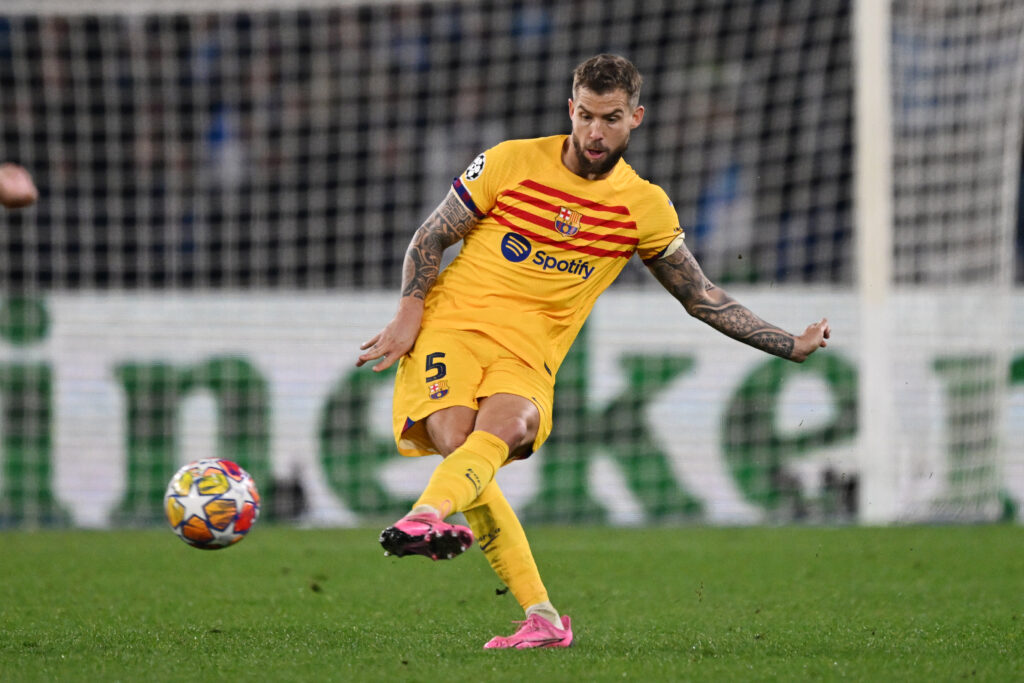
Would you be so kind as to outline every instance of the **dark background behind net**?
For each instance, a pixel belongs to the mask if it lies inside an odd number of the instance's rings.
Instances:
[[[392,288],[399,283],[401,260],[411,234],[448,189],[448,184],[479,151],[504,139],[567,133],[571,68],[590,55],[607,50],[630,57],[645,76],[646,122],[634,133],[627,159],[641,175],[663,186],[675,203],[694,251],[716,281],[852,284],[854,274],[852,234],[851,57],[849,3],[842,1],[665,0],[630,3],[557,2],[421,4],[198,15],[0,17],[0,156],[29,166],[43,194],[36,208],[6,214],[0,237],[1,278],[7,291],[144,288]],[[653,284],[634,259],[620,281]],[[716,243],[738,221],[748,227]]]

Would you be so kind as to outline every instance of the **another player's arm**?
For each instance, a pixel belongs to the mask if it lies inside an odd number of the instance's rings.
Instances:
[[[411,349],[419,332],[423,311],[424,299],[438,277],[444,250],[464,238],[479,220],[462,202],[454,190],[450,190],[445,198],[414,234],[404,257],[401,296],[396,314],[392,320],[383,330],[359,347],[366,352],[358,357],[356,367],[376,359],[383,359],[374,366],[374,371],[384,371]]]
[[[12,209],[27,207],[35,202],[38,197],[38,191],[28,171],[17,164],[8,162],[0,164],[0,205]]]
[[[679,244],[675,250],[665,256],[649,260],[644,263],[655,277],[684,307],[689,314],[728,336],[768,353],[797,362],[802,362],[819,347],[824,347],[831,331],[826,319],[808,326],[802,335],[796,336],[763,320],[711,282],[705,275],[694,257],[685,244]]]

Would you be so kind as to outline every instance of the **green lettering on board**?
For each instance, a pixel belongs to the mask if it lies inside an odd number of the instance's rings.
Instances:
[[[840,354],[832,352],[826,354],[815,354],[799,365],[776,357],[765,361],[748,374],[730,398],[722,425],[721,440],[726,463],[741,492],[748,501],[770,511],[793,496],[802,497],[802,491],[794,488],[794,479],[788,472],[789,462],[817,449],[838,444],[853,439],[857,428],[857,376],[855,367]],[[780,433],[777,420],[781,394],[789,380],[807,374],[820,377],[832,393],[835,417],[827,424],[788,435]]]
[[[370,410],[373,392],[385,383],[394,381],[394,370],[378,373],[363,369],[351,372],[338,383],[329,396],[318,423],[319,456],[330,487],[347,505],[352,511],[362,515],[397,516],[407,512],[414,501],[397,499],[389,494],[379,481],[379,468],[385,461],[398,456],[393,440],[376,437],[371,430]]]
[[[932,365],[945,385],[948,467],[948,493],[938,505],[950,505],[956,508],[970,507],[981,508],[991,503],[997,494],[994,480],[998,475],[999,403],[1001,397],[995,395],[998,384],[995,357],[988,355],[940,357]],[[1015,364],[1011,363],[1011,383]]]
[[[684,489],[673,474],[668,458],[658,440],[650,431],[646,413],[651,401],[673,381],[694,368],[692,357],[673,355],[626,355],[619,359],[627,380],[625,389],[603,408],[595,410],[589,406],[588,336],[584,327],[559,370],[555,393],[554,426],[551,436],[540,452],[540,491],[523,512],[529,520],[548,522],[602,522],[608,513],[590,494],[589,471],[596,454],[610,455],[623,472],[627,485],[642,507],[649,522],[696,518],[703,512],[700,501]]]
[[[116,368],[116,375],[125,393],[127,408],[127,459],[126,490],[114,516],[116,523],[143,524],[162,518],[162,499],[169,480],[180,466],[193,459],[188,453],[180,453],[178,438],[182,401],[194,392],[204,390],[212,394],[217,410],[216,457],[234,461],[251,474],[261,492],[262,510],[269,512],[268,495],[271,489],[269,421],[271,417],[267,381],[252,364],[244,358],[218,357],[190,367],[176,367],[166,363],[122,364]]]
[[[53,492],[52,456],[54,435],[54,394],[52,369],[48,364],[35,362],[10,362],[0,364],[0,422],[3,430],[2,441],[3,475],[0,490],[0,528],[18,525],[45,526],[63,526],[69,522],[69,516],[56,501]],[[0,308],[0,336],[14,347],[25,347],[44,340],[49,328],[49,316],[43,300],[32,297],[8,297]]]

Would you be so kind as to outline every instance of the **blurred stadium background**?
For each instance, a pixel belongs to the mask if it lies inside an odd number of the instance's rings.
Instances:
[[[389,378],[353,368],[358,346],[390,318],[397,298],[402,255],[412,233],[475,154],[504,139],[566,132],[571,69],[590,54],[615,51],[632,59],[645,76],[646,121],[634,134],[627,158],[640,174],[667,189],[707,274],[764,317],[794,331],[825,315],[833,324],[835,343],[800,367],[772,359],[719,336],[688,318],[635,261],[601,301],[559,375],[555,434],[539,454],[499,475],[510,498],[529,520],[636,525],[674,523],[873,523],[1013,519],[1024,497],[1024,231],[1018,218],[1024,109],[1024,4],[1010,0],[680,0],[519,2],[296,0],[203,3],[192,0],[6,0],[0,4],[0,158],[30,168],[42,193],[36,207],[0,214],[0,527],[145,525],[159,522],[163,489],[177,466],[198,457],[227,456],[252,471],[266,497],[265,513],[279,522],[350,526],[403,511],[434,463],[399,459],[390,440]]]

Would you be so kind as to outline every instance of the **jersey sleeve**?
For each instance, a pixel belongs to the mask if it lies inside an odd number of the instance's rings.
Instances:
[[[652,184],[641,203],[637,207],[637,225],[639,232],[638,254],[644,261],[663,256],[670,251],[670,247],[686,237],[674,206],[662,188]]]
[[[508,148],[509,144],[505,142],[480,153],[470,164],[464,172],[453,180],[452,187],[466,207],[479,218],[486,216],[494,206],[498,195],[505,185],[510,171],[511,161]]]

